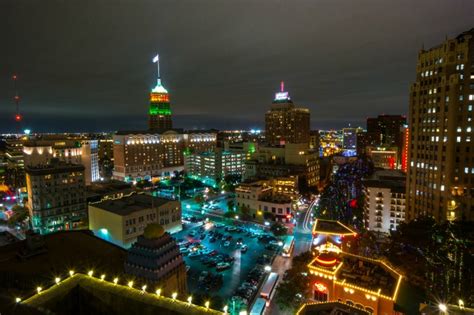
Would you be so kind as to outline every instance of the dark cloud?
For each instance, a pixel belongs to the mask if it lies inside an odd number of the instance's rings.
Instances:
[[[138,129],[146,127],[147,93],[155,82],[155,68],[151,62],[152,56],[159,51],[164,85],[170,90],[176,126],[194,128],[208,127],[225,128],[263,127],[263,116],[281,79],[285,81],[294,102],[311,108],[313,128],[341,127],[349,123],[363,125],[366,117],[383,113],[407,113],[409,84],[414,80],[416,56],[422,45],[428,46],[437,44],[447,36],[453,36],[473,26],[474,2],[469,0],[401,0],[393,1],[367,0],[349,1],[297,0],[291,1],[251,0],[246,1],[202,0],[163,1],[125,0],[2,0],[0,6],[0,132],[14,131],[11,74],[16,71],[20,77],[21,108],[25,116],[24,126],[41,131]]]

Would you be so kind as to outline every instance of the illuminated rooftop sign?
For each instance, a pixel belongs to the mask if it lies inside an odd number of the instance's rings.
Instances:
[[[281,81],[280,86],[280,91],[275,94],[275,101],[290,100],[290,98],[288,92],[284,91],[284,83],[285,82]]]

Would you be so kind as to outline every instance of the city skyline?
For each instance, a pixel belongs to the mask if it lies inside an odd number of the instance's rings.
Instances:
[[[379,2],[367,1],[344,12],[340,3],[325,4],[302,2],[298,6],[272,1],[261,3],[240,2],[233,5],[218,5],[211,1],[202,1],[198,4],[139,3],[132,7],[125,2],[119,2],[111,13],[103,4],[91,2],[89,6],[64,3],[60,5],[44,4],[37,6],[34,15],[25,14],[28,7],[6,2],[2,3],[1,20],[8,25],[1,28],[2,38],[13,47],[0,52],[6,65],[0,71],[0,132],[16,132],[18,128],[14,120],[12,73],[19,75],[18,86],[24,120],[22,128],[29,128],[36,132],[69,131],[108,131],[145,128],[148,104],[148,93],[155,83],[155,68],[150,60],[156,53],[160,53],[163,83],[169,90],[173,108],[174,126],[192,129],[209,128],[263,128],[263,115],[283,79],[296,105],[309,108],[312,113],[311,128],[316,129],[341,128],[350,123],[354,126],[364,125],[367,117],[379,114],[407,114],[409,85],[416,79],[413,62],[422,46],[428,47],[441,41],[445,36],[452,37],[471,27],[469,20],[474,4],[467,1],[441,1],[402,5],[384,4],[382,13]],[[36,37],[30,37],[33,26],[38,28]],[[283,23],[279,21],[297,19],[300,23]],[[50,19],[43,22],[46,10]],[[174,23],[176,18],[187,23]]]

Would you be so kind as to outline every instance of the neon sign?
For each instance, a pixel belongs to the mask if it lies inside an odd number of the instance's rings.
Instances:
[[[321,283],[315,283],[314,285],[319,292],[326,292],[327,290],[327,289],[326,285],[325,285]]]
[[[275,94],[275,100],[285,100],[289,99],[288,94],[288,92],[279,92]]]

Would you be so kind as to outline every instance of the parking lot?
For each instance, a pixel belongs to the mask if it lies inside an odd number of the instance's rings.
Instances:
[[[209,292],[213,295],[217,295],[227,300],[236,295],[243,296],[245,304],[256,294],[260,280],[264,277],[264,266],[270,265],[274,256],[280,248],[278,240],[261,229],[252,225],[241,224],[239,225],[219,223],[215,223],[204,220],[202,226],[199,222],[187,223],[182,231],[173,235],[178,241],[186,263],[189,267],[188,274],[188,290],[192,293],[202,293]]]

